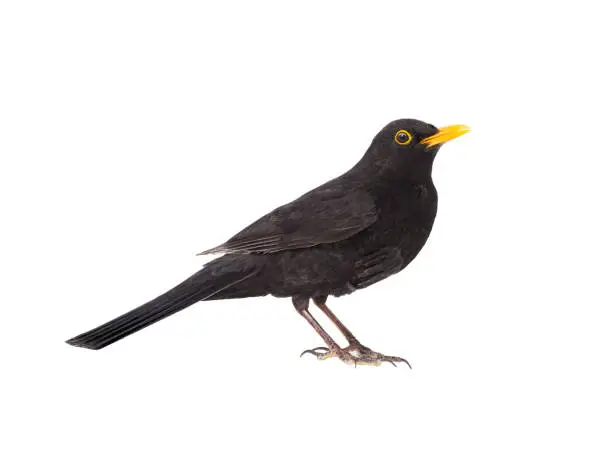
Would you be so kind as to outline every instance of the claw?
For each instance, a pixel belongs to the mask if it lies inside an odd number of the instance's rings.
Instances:
[[[311,354],[317,356],[316,352],[312,350],[305,350],[300,354],[300,358],[304,356],[306,354]]]
[[[398,357],[395,357],[396,361],[398,362],[402,362],[406,364],[409,368],[409,369],[413,369],[412,368],[410,364],[406,359]]]
[[[306,354],[311,354],[318,358],[319,359],[323,356],[327,355],[330,351],[327,347],[316,347],[312,349],[308,349],[304,351],[300,354],[300,358]],[[316,352],[318,351],[325,351],[323,352]]]
[[[330,350],[329,348],[322,346],[320,347],[316,347],[311,350],[314,351],[318,351],[320,350],[325,352],[329,352]]]
[[[406,363],[407,367],[408,366],[411,370],[412,368],[410,364],[407,360],[400,357],[388,356],[383,356],[381,360],[387,362],[391,363],[394,367],[398,367],[397,366],[395,362],[401,362]]]

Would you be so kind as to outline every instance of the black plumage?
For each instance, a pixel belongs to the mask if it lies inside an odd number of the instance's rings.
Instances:
[[[466,132],[466,126],[452,126],[440,129],[417,120],[404,119],[389,123],[375,137],[362,159],[349,171],[264,216],[221,245],[205,251],[201,254],[225,254],[206,265],[190,278],[159,297],[101,326],[67,341],[71,345],[95,349],[100,349],[199,301],[270,295],[281,297],[291,297],[296,308],[324,339],[328,347],[307,351],[322,359],[337,356],[347,363],[379,364],[383,361],[396,362],[406,360],[377,353],[362,345],[325,305],[328,295],[341,296],[366,287],[400,271],[414,259],[429,237],[437,212],[437,194],[431,175],[433,162],[441,144]],[[349,347],[341,349],[308,312],[310,298],[336,324],[349,341]]]

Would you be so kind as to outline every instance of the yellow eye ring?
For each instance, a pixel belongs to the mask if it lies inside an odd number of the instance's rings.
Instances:
[[[394,137],[395,142],[400,145],[405,145],[409,144],[412,140],[412,135],[407,131],[402,129],[402,130],[397,131]]]

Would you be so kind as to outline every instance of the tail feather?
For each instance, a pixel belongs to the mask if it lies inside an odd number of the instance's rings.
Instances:
[[[69,345],[97,350],[105,347],[142,329],[184,309],[198,301],[222,297],[223,292],[256,274],[256,269],[246,270],[242,269],[234,270],[222,265],[222,269],[212,269],[207,265],[200,271],[172,289],[151,301],[91,330],[66,341]]]

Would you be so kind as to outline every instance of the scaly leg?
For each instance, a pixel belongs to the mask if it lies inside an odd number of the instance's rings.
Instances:
[[[307,321],[321,337],[327,345],[329,347],[318,347],[302,352],[300,357],[307,353],[315,355],[318,359],[323,360],[335,356],[337,356],[347,363],[352,363],[345,360],[342,356],[342,350],[338,344],[333,339],[310,313],[308,309],[310,298],[294,297],[292,299],[294,306],[300,315],[306,319]]]
[[[314,297],[313,300],[314,304],[326,315],[339,330],[344,336],[350,344],[356,344],[360,342],[356,338],[350,331],[325,304],[328,297]]]
[[[345,337],[350,345],[345,348],[340,348],[307,310],[308,304],[308,300],[302,300],[301,304],[306,306],[302,308],[308,315],[304,315],[299,309],[294,299],[294,304],[298,310],[309,322],[322,337],[329,347],[329,349],[320,347],[305,351],[301,354],[311,353],[321,360],[333,357],[338,357],[347,364],[355,364],[380,366],[382,362],[388,362],[395,366],[397,362],[404,362],[411,368],[410,362],[400,357],[389,356],[373,351],[369,348],[361,344],[357,339],[350,331],[325,304],[327,297],[317,297],[312,299],[316,306],[329,318]]]

